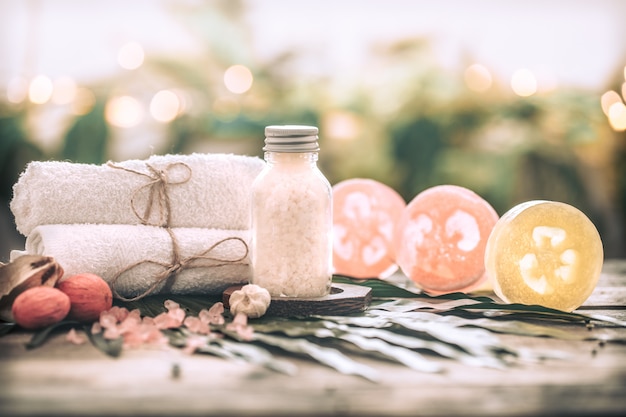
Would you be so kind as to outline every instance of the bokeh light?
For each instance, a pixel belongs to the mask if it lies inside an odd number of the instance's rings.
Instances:
[[[25,78],[21,77],[16,77],[11,79],[7,86],[7,99],[10,103],[17,104],[21,103],[27,98],[28,94],[28,82]]]
[[[49,101],[52,95],[53,91],[53,84],[51,80],[47,76],[43,75],[37,75],[31,82],[29,88],[28,96],[31,102],[37,104],[43,104]]]
[[[513,75],[511,79],[511,86],[515,94],[516,94],[522,97],[527,97],[532,95],[537,92],[537,81],[535,76],[530,70],[526,69],[518,69]]]
[[[118,62],[121,67],[128,70],[133,70],[139,68],[143,64],[144,60],[144,52],[143,48],[139,43],[135,42],[128,42],[121,47],[118,53]]]
[[[618,93],[612,90],[611,90],[604,93],[601,97],[601,106],[604,113],[607,117],[609,114],[609,109],[613,104],[622,102],[622,100]]]
[[[361,129],[361,124],[359,118],[354,114],[350,112],[337,110],[338,111],[332,111],[326,114],[323,119],[323,128],[326,136],[330,138],[342,140],[349,140],[356,139],[360,133]]]
[[[130,96],[119,96],[111,99],[107,102],[105,110],[105,118],[110,124],[118,127],[127,128],[138,125],[143,120],[144,111],[140,102],[136,99]]]
[[[247,92],[251,87],[253,83],[253,76],[250,70],[246,67],[242,65],[233,65],[226,70],[224,74],[224,83],[227,89],[232,92],[237,94],[241,94]]]
[[[62,77],[54,81],[53,88],[52,101],[56,104],[67,104],[72,102],[75,98],[77,90],[77,86],[75,82],[72,78],[68,77]]]
[[[620,102],[615,103],[610,106],[608,115],[610,124],[613,129],[617,131],[622,131],[626,130],[626,105],[620,101]]]
[[[478,92],[484,92],[488,90],[492,85],[493,80],[491,74],[487,68],[479,64],[473,64],[466,69],[464,73],[464,80],[466,84],[469,89]]]
[[[165,123],[169,122],[175,119],[181,109],[181,103],[178,96],[173,92],[169,90],[161,90],[155,94],[150,103],[150,113],[155,120]]]

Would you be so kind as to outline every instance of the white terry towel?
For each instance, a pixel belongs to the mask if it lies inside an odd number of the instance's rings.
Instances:
[[[27,237],[37,225],[54,224],[99,223],[106,224],[144,224],[174,227],[198,227],[222,229],[249,229],[250,190],[253,181],[264,166],[264,161],[256,157],[227,154],[192,154],[188,155],[155,155],[146,160],[128,160],[113,165],[142,173],[129,172],[109,165],[80,164],[60,161],[30,162],[13,188],[13,198],[10,204],[18,231]],[[158,180],[157,174],[151,171],[149,166],[165,172],[167,184]],[[169,199],[169,220],[164,204],[164,198]]]
[[[74,225],[46,225],[36,227],[26,239],[25,251],[12,251],[11,256],[12,260],[24,254],[38,254],[52,256],[65,269],[62,279],[75,274],[88,272],[101,276],[122,298],[131,298],[144,295],[161,293],[180,294],[220,294],[229,286],[247,283],[251,276],[248,253],[249,231],[190,228],[169,229],[160,227],[139,225],[109,225],[78,224]],[[184,264],[177,272],[170,288],[166,288],[163,280],[152,292],[151,287],[174,263],[173,241],[170,232],[174,234],[178,247],[177,253]],[[198,257],[200,254],[212,259]]]

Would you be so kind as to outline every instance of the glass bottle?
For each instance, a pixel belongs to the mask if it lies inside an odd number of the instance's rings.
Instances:
[[[267,165],[252,184],[252,226],[251,249],[252,278],[251,282],[267,289],[273,297],[315,298],[327,295],[330,291],[332,276],[332,190],[328,181],[317,166],[319,148],[317,127],[294,125],[266,126],[264,156]]]

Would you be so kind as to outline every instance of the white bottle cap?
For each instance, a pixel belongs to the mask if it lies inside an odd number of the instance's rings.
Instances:
[[[318,138],[318,128],[313,126],[295,125],[275,125],[265,127],[265,144],[264,151],[275,152],[287,152],[291,153],[306,152],[315,152],[319,151]]]

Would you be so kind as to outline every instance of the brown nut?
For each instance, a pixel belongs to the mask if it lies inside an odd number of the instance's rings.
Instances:
[[[28,289],[17,296],[12,306],[12,312],[15,322],[22,327],[29,329],[38,329],[59,322],[65,318],[70,310],[70,300],[68,296],[56,288],[44,286],[39,286]]]
[[[70,276],[57,283],[57,288],[67,295],[71,302],[71,307],[68,318],[84,322],[92,322],[98,320],[101,312],[108,310],[112,307],[112,292],[106,281],[96,274],[85,273]]]

